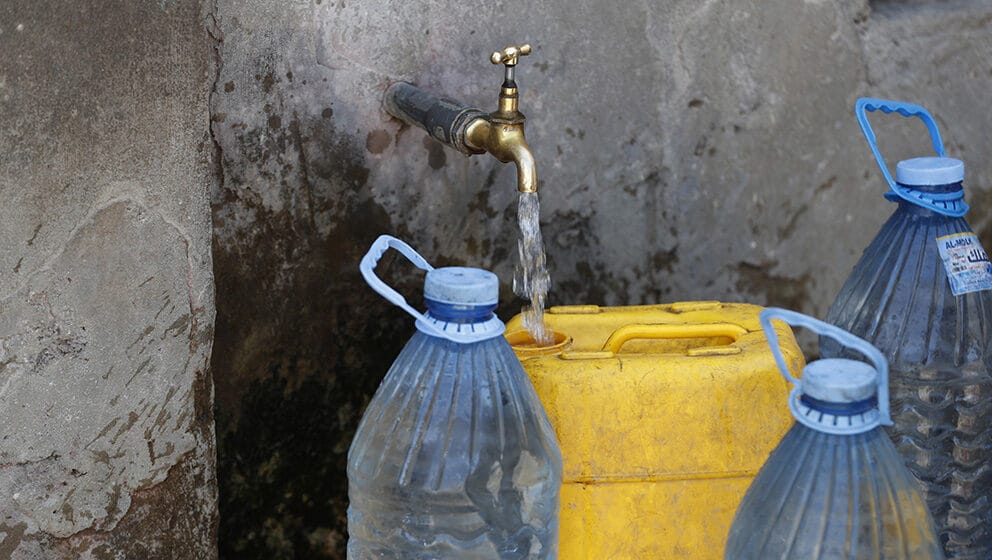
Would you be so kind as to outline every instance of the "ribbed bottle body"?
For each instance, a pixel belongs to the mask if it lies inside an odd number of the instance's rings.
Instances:
[[[773,452],[749,488],[735,516],[725,551],[726,560],[909,560],[928,560],[944,558],[929,515],[915,483],[890,440],[879,428],[859,435],[834,435],[818,432],[797,422]]]
[[[502,336],[470,344],[459,344],[417,332],[400,354],[373,398],[361,422],[349,452],[349,559],[555,559],[562,462],[554,433],[527,376]]]
[[[992,401],[988,339],[992,316],[992,292],[985,290],[953,296],[937,239],[972,231],[964,219],[948,217],[903,202],[866,250],[829,311],[827,321],[869,341],[884,353],[889,362],[892,415],[895,425],[887,429],[905,462],[922,484],[926,500],[936,522],[948,558],[989,560],[992,556]],[[820,353],[827,358],[842,354],[833,343],[823,338]]]

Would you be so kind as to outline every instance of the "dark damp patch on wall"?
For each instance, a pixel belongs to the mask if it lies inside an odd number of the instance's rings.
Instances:
[[[214,121],[215,135],[227,135],[218,145],[221,177],[212,201],[215,230],[213,250],[218,311],[212,365],[215,380],[220,521],[219,557],[244,560],[345,558],[347,497],[346,454],[361,414],[391,363],[413,331],[412,321],[366,286],[356,265],[379,233],[408,234],[363,190],[369,175],[362,153],[366,147],[334,132],[333,119],[318,112],[305,118],[295,114],[269,115],[262,130],[245,129],[236,123]],[[406,293],[416,293],[419,279],[398,265],[395,284]],[[380,266],[388,277],[396,259],[388,254]],[[264,197],[277,193],[278,203]]]
[[[222,250],[215,253],[220,309],[214,356],[214,372],[219,382],[217,394],[218,470],[221,509],[220,550],[224,559],[343,558],[346,535],[346,453],[361,413],[404,341],[412,334],[412,322],[367,287],[356,271],[361,249],[369,246],[375,235],[390,228],[382,210],[368,202],[354,209],[331,237],[311,240],[310,262],[279,283],[272,277],[288,263],[275,239],[255,248],[250,259]],[[415,288],[401,284],[403,291]]]

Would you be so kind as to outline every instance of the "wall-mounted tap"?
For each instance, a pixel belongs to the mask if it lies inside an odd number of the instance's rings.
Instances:
[[[501,162],[514,162],[517,169],[517,183],[519,192],[537,192],[536,162],[524,136],[525,117],[518,109],[518,90],[514,78],[514,72],[520,56],[528,55],[532,50],[529,44],[518,46],[511,46],[491,54],[490,61],[494,64],[503,64],[505,68],[504,79],[499,96],[498,109],[488,114],[478,109],[467,107],[456,101],[435,96],[410,84],[401,82],[394,84],[387,89],[384,101],[386,111],[409,124],[424,128],[432,137],[468,155],[488,152]]]

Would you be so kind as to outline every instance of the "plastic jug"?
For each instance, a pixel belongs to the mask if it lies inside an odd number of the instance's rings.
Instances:
[[[824,322],[790,311],[770,307],[761,314],[762,325],[781,372],[795,386],[788,398],[788,406],[797,421],[769,457],[748,490],[734,518],[725,550],[726,560],[847,560],[851,559],[924,560],[945,558],[932,521],[919,487],[881,426],[890,424],[887,385],[887,362],[880,352],[865,341]],[[809,328],[867,357],[872,364],[843,358],[816,360],[803,367],[802,379],[793,378],[778,346],[778,337],[772,324],[773,319]]]
[[[526,374],[503,336],[504,324],[493,314],[498,300],[498,279],[490,271],[457,267],[434,269],[406,243],[388,236],[379,236],[361,263],[361,274],[373,289],[415,317],[417,331],[393,364],[362,417],[348,455],[349,511],[348,559],[556,559],[561,459],[553,431]],[[422,315],[375,275],[375,266],[387,248],[395,248],[419,268],[427,271],[424,292],[428,312]]]
[[[869,341],[883,352],[890,364],[893,426],[888,430],[905,461],[925,488],[925,497],[938,526],[948,557],[987,560],[992,557],[992,378],[989,373],[989,343],[992,326],[992,272],[987,255],[964,217],[968,208],[963,199],[964,164],[947,156],[933,117],[921,106],[876,99],[860,99],[855,106],[858,119],[890,189],[886,197],[899,205],[866,250],[828,312],[827,321]],[[866,113],[875,110],[919,117],[927,126],[937,157],[917,158],[898,162],[894,181],[880,153]],[[840,348],[826,340],[820,348],[825,357],[842,355]]]
[[[555,347],[532,348],[519,316],[507,322],[507,336],[530,377],[557,434],[564,462],[559,557],[571,560],[716,560],[720,558],[737,504],[773,448],[794,422],[782,403],[789,391],[769,350],[758,319],[761,306],[710,301],[697,301],[658,305],[615,307],[584,305],[551,307],[544,317],[556,336]],[[781,331],[783,350],[793,367],[802,367],[802,355],[787,326]]]

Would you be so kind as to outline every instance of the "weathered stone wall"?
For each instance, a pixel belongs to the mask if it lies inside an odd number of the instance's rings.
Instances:
[[[371,393],[412,328],[411,322],[363,286],[356,263],[377,234],[389,231],[409,241],[437,264],[455,263],[492,268],[504,279],[502,314],[520,309],[509,288],[515,244],[514,171],[488,157],[465,158],[390,118],[379,109],[382,92],[391,81],[406,80],[490,110],[494,108],[502,71],[486,62],[490,51],[515,42],[530,41],[535,51],[518,66],[521,103],[541,177],[544,230],[554,284],[551,303],[629,304],[692,299],[741,300],[782,305],[822,315],[862,250],[893,208],[881,198],[885,188],[852,114],[854,100],[863,95],[912,100],[931,108],[943,128],[949,153],[967,160],[973,224],[992,246],[992,223],[982,209],[992,207],[992,163],[986,158],[992,114],[982,105],[992,84],[992,6],[983,1],[820,0],[487,2],[364,0],[216,0],[221,70],[212,98],[213,131],[222,155],[222,177],[213,199],[218,297],[218,335],[214,353],[220,440],[222,555],[228,558],[337,558],[345,540],[345,458],[351,434]],[[930,150],[922,124],[879,116],[876,127],[891,161]],[[420,290],[408,267],[391,270],[408,295]]]
[[[207,367],[213,337],[214,299],[210,244],[209,187],[212,171],[207,100],[213,76],[214,47],[205,29],[203,6],[195,0],[68,2],[11,1],[0,3],[0,232],[4,245],[0,255],[0,559],[216,559],[216,493],[211,381]]]

